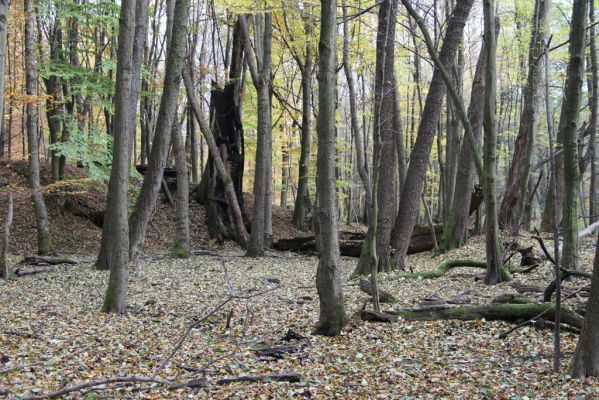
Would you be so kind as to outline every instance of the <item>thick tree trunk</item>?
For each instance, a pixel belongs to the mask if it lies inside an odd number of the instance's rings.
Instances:
[[[592,376],[596,377],[599,376],[599,235],[598,237],[595,254],[591,289],[587,304],[585,316],[585,321],[577,346],[570,370],[570,375],[574,378],[584,378]]]
[[[514,147],[514,152],[509,171],[503,198],[499,212],[499,223],[502,228],[518,230],[526,202],[528,182],[530,171],[535,136],[539,119],[538,109],[540,102],[540,98],[542,63],[539,61],[543,53],[543,48],[547,35],[550,0],[536,0],[532,23],[532,29],[528,60],[528,78],[524,91],[523,108],[520,118],[520,124]]]
[[[403,270],[412,230],[415,224],[419,209],[420,197],[428,165],[431,148],[437,128],[446,88],[439,70],[435,69],[429,89],[422,116],[415,145],[411,157],[406,176],[406,180],[402,188],[398,213],[391,236],[391,245],[394,251],[393,262],[398,269]],[[439,56],[442,63],[449,69],[453,64],[456,52],[462,37],[465,24],[473,4],[473,0],[460,0],[453,11],[449,21]],[[404,4],[408,1],[402,0]]]
[[[343,301],[337,226],[338,220],[336,202],[334,154],[335,150],[336,49],[336,0],[321,0],[318,82],[319,86],[319,101],[317,126],[318,138],[317,170],[318,210],[317,217],[319,228],[318,239],[320,252],[316,280],[316,284],[320,302],[320,310],[319,319],[315,332],[319,334],[333,336],[339,334],[346,321],[345,311]]]
[[[144,178],[141,189],[129,221],[129,251],[132,261],[136,264],[146,235],[147,227],[154,213],[163,178],[163,174],[171,141],[171,131],[176,112],[177,102],[180,87],[182,67],[186,49],[186,39],[189,16],[190,0],[176,0],[172,27],[172,39],[167,46],[167,53],[165,65],[165,75],[161,101],[156,123],[155,134],[148,165]]]
[[[115,102],[114,127],[112,165],[108,189],[108,199],[102,239],[104,247],[104,254],[101,250],[98,260],[105,263],[110,269],[110,274],[108,286],[103,305],[103,311],[107,312],[122,313],[126,312],[126,296],[129,272],[129,238],[127,221],[128,211],[128,191],[130,164],[131,130],[135,120],[135,114],[131,115],[131,103],[137,99],[137,90],[139,86],[135,87],[136,78],[135,73],[140,73],[135,67],[135,40],[137,35],[136,28],[136,23],[147,10],[147,1],[142,1],[140,6],[136,8],[136,2],[131,0],[123,0],[120,13],[117,62]]]
[[[573,3],[573,8],[569,51],[570,57],[558,132],[558,143],[563,149],[564,181],[565,194],[562,211],[563,243],[562,259],[560,265],[564,268],[572,270],[578,270],[578,246],[579,242],[578,233],[578,203],[579,175],[577,134],[582,96],[582,84],[584,77],[584,64],[587,15],[588,9],[586,0],[578,0]]]
[[[52,251],[52,242],[49,227],[49,222],[40,182],[38,135],[38,123],[37,108],[36,104],[29,102],[26,106],[26,119],[28,146],[30,178],[32,193],[32,197],[35,207],[38,241],[38,254],[45,255]],[[35,28],[34,22],[35,20],[33,2],[32,0],[25,0],[24,5],[25,15],[26,19],[25,24],[25,68],[26,94],[32,98],[37,97],[37,78]]]
[[[215,137],[210,129],[209,124],[202,115],[200,106],[194,94],[193,82],[191,81],[191,77],[188,70],[184,67],[183,76],[188,99],[200,128],[200,129],[206,140],[210,153],[213,154],[212,158],[218,178],[223,185],[223,189],[225,194],[228,208],[227,214],[231,213],[231,217],[236,234],[237,241],[240,245],[245,246],[247,242],[247,234],[242,213],[234,183],[226,168],[216,143]]]

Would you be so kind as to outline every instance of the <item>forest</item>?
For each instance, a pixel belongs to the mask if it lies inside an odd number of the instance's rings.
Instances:
[[[285,398],[402,399],[599,399],[599,138],[598,0],[0,0],[0,397],[10,399],[280,399]]]

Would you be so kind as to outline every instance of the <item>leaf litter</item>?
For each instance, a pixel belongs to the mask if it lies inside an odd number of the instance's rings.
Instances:
[[[197,387],[174,389],[156,383],[108,384],[68,394],[65,398],[146,398],[150,399],[185,398],[269,399],[273,398],[508,399],[599,398],[598,380],[576,381],[567,379],[567,370],[578,335],[564,331],[562,343],[564,355],[561,374],[551,373],[552,331],[526,326],[500,341],[496,336],[514,325],[496,321],[442,321],[420,322],[401,320],[393,324],[374,324],[361,321],[358,314],[368,296],[359,290],[356,282],[346,280],[355,267],[356,259],[342,258],[346,310],[349,322],[339,337],[312,336],[311,332],[318,317],[318,295],[314,284],[318,258],[281,253],[258,259],[242,257],[242,251],[230,245],[223,257],[199,256],[186,260],[163,258],[144,261],[143,275],[130,277],[127,315],[107,315],[100,312],[109,273],[93,270],[89,264],[58,267],[58,272],[23,277],[0,285],[0,392],[9,398],[33,396],[83,382],[111,377],[144,376],[175,382],[196,382]],[[510,282],[490,287],[475,278],[482,271],[457,267],[441,279],[401,281],[393,274],[382,274],[380,285],[400,299],[398,303],[389,307],[412,307],[431,294],[442,299],[458,296],[473,304],[483,303],[503,293],[516,293]],[[429,252],[410,256],[407,265],[417,271],[430,270],[446,258],[484,258],[484,238],[476,237],[465,247],[433,258]],[[301,382],[279,382],[269,378],[261,382],[237,382],[219,385],[220,379],[279,374],[297,371],[301,376]],[[529,274],[515,276],[519,283],[544,287],[551,278],[551,268],[547,263]],[[276,357],[262,356],[256,349],[298,345],[297,349]],[[591,242],[582,243],[581,264],[589,271],[593,252]],[[190,330],[178,351],[172,352],[188,326],[208,316]],[[239,296],[213,311],[231,292]],[[306,339],[281,340],[290,331]],[[583,283],[575,281],[565,284],[574,287]],[[160,368],[171,353],[173,358]],[[518,264],[518,255],[509,261]]]

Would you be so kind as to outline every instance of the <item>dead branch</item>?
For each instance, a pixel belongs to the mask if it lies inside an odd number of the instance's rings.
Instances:
[[[241,376],[233,378],[226,378],[218,380],[217,383],[219,385],[223,385],[232,383],[237,382],[263,382],[276,381],[297,382],[301,382],[301,376],[298,372],[292,371],[294,372],[289,372],[277,374],[273,374],[254,376]]]

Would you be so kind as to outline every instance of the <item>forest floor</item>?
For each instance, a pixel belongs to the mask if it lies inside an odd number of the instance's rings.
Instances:
[[[599,380],[577,381],[567,379],[568,367],[578,335],[563,331],[563,360],[561,374],[552,373],[552,330],[526,326],[499,340],[498,335],[515,325],[496,321],[450,321],[416,322],[401,319],[393,324],[364,323],[358,315],[369,296],[359,290],[357,282],[347,280],[358,260],[342,258],[345,306],[349,321],[340,336],[331,338],[311,335],[318,316],[318,297],[315,286],[316,257],[274,251],[261,259],[244,258],[241,249],[232,244],[213,246],[210,254],[177,261],[166,256],[167,245],[154,245],[142,261],[143,273],[131,275],[128,298],[129,312],[125,315],[107,315],[100,312],[109,272],[92,270],[91,263],[55,267],[53,272],[21,277],[0,285],[0,397],[25,398],[85,382],[112,377],[135,376],[149,378],[176,383],[195,383],[196,388],[169,389],[166,384],[150,383],[125,384],[115,382],[69,394],[68,399],[129,398],[229,398],[248,399],[293,398],[486,399],[554,398],[589,399],[599,398]],[[516,293],[514,283],[546,287],[553,272],[548,261],[530,273],[515,275],[513,280],[491,288],[480,280],[481,269],[455,268],[439,279],[406,281],[397,279],[397,273],[381,274],[381,287],[395,295],[400,301],[384,308],[414,308],[428,297],[447,299],[458,297],[467,304],[483,304],[504,293]],[[90,222],[89,231],[96,235],[83,238],[78,224],[86,224],[80,218],[65,214],[61,223],[52,225],[67,237],[57,242],[69,255],[91,261],[100,230]],[[484,259],[484,237],[475,237],[463,248],[435,257],[430,252],[408,256],[408,267],[416,271],[430,270],[444,260],[463,258]],[[18,240],[33,244],[17,243],[10,260],[17,262],[36,242],[21,231],[35,222],[25,212],[13,231]],[[298,372],[300,382],[226,383],[220,379],[283,373]],[[590,272],[595,243],[585,239],[581,245],[581,265]],[[267,356],[257,348],[288,346],[289,353],[277,358]],[[203,215],[196,220],[194,250],[203,246]],[[170,357],[189,324],[195,324],[177,351]],[[301,337],[287,342],[282,338],[291,330]],[[539,245],[525,236],[516,238],[523,245]],[[166,243],[166,221],[156,223]],[[587,282],[576,280],[564,285],[573,289]],[[518,254],[509,261],[516,267],[520,262]],[[281,209],[279,217],[282,225],[287,215]]]
[[[161,258],[143,261],[143,274],[131,276],[126,316],[99,313],[109,273],[93,270],[89,264],[57,267],[56,272],[18,278],[8,283],[0,283],[0,390],[15,398],[55,390],[82,382],[117,376],[150,376],[172,352],[188,324],[198,323],[157,378],[181,383],[196,379],[201,388],[168,390],[163,386],[144,384],[122,387],[116,384],[71,394],[71,398],[301,398],[460,398],[464,399],[497,398],[599,398],[599,380],[569,381],[566,376],[577,338],[575,333],[563,332],[564,363],[560,375],[552,373],[552,330],[523,327],[502,340],[496,336],[514,325],[495,321],[453,321],[413,322],[402,320],[392,324],[363,323],[357,314],[368,297],[348,278],[357,260],[343,259],[344,298],[349,322],[340,337],[316,337],[310,334],[318,317],[318,298],[314,284],[317,258],[277,252],[260,259],[244,258],[239,248],[227,245],[220,256],[200,256],[185,260]],[[484,303],[502,293],[516,293],[510,282],[490,287],[475,279],[481,270],[460,267],[435,280],[400,281],[391,274],[381,275],[381,286],[398,297],[400,302],[390,307],[413,307],[433,292],[443,300],[457,295],[473,304]],[[431,259],[430,252],[409,256],[409,264],[415,271],[428,270],[446,258],[484,258],[483,237],[475,237],[466,247]],[[218,379],[293,371],[302,375],[299,383],[273,382],[219,384]],[[546,264],[529,274],[514,277],[519,283],[545,286],[550,279],[552,269]],[[276,359],[257,354],[254,349],[280,345],[295,346],[298,351]],[[592,243],[584,242],[581,260],[587,271],[592,263]],[[306,338],[289,342],[281,341],[289,329]],[[239,297],[218,308],[232,293]],[[573,281],[565,284],[574,288],[581,282]]]

